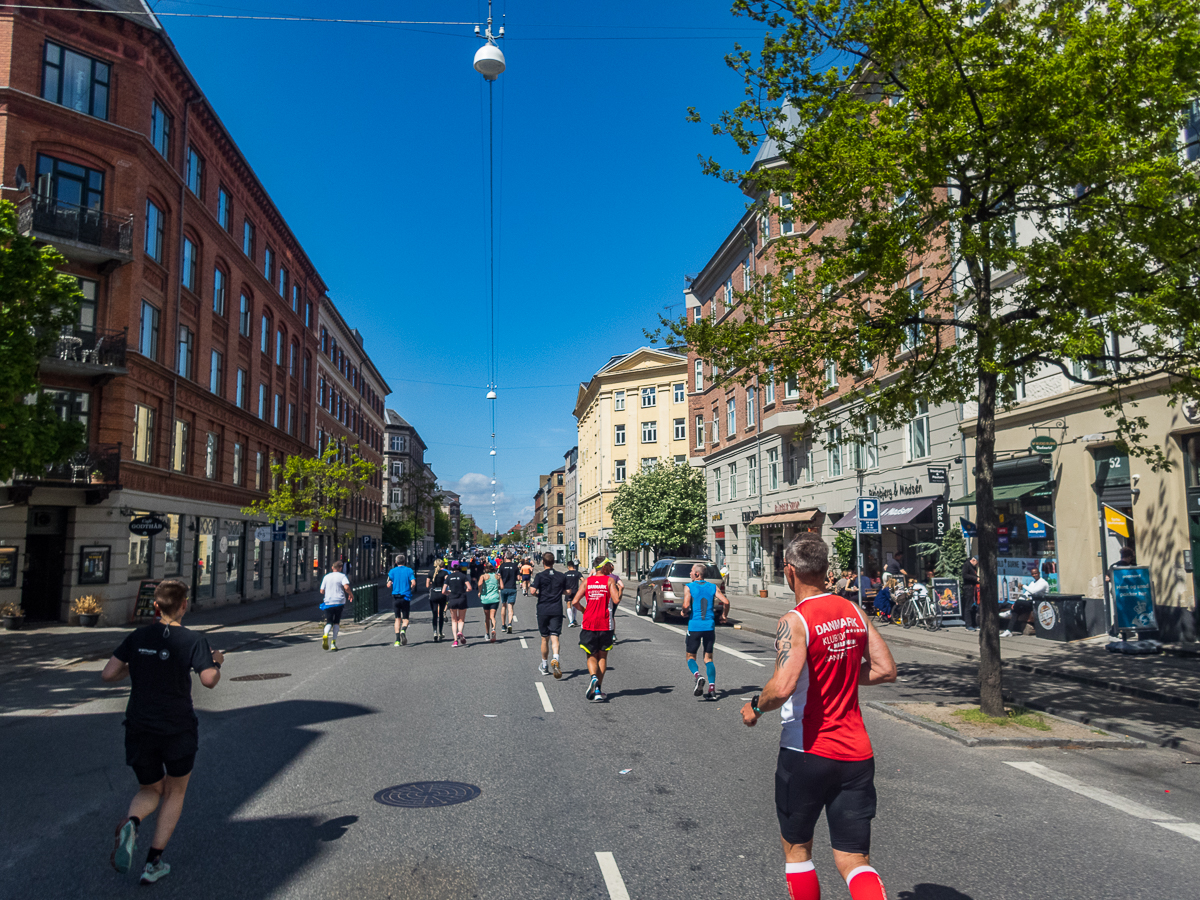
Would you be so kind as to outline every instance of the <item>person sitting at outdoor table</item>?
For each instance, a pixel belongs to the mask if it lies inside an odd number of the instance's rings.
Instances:
[[[835,593],[847,599],[857,602],[859,598],[858,586],[855,576],[855,569],[849,566],[843,573],[836,583],[834,590]]]
[[[1049,592],[1049,584],[1036,565],[1029,570],[1036,580],[1023,588],[1019,598],[1014,602],[1011,610],[1010,629],[1001,633],[1000,637],[1010,637],[1016,634],[1022,634],[1036,602]]]
[[[884,581],[883,586],[877,593],[874,599],[874,604],[875,610],[881,620],[887,623],[891,623],[891,615],[893,607],[892,593],[896,583],[894,577],[889,575]]]

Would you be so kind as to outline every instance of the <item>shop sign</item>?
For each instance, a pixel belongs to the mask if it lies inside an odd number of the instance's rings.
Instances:
[[[977,532],[976,525],[971,521],[965,517],[960,517],[960,527],[965,538],[972,538],[976,536]]]
[[[948,484],[948,469],[945,467],[929,467],[927,470],[928,480],[930,484]]]
[[[129,524],[128,528],[130,532],[138,536],[147,537],[155,535],[167,528],[167,522],[161,518],[151,515],[135,517]]]
[[[720,541],[725,539],[725,528],[715,528],[714,531],[714,539]]]
[[[1128,454],[1115,447],[1111,446],[1099,448],[1093,451],[1097,487],[1102,489],[1106,487],[1120,487],[1130,485],[1130,467]]]
[[[271,542],[273,531],[271,526],[259,526],[254,529],[255,540],[261,542]]]
[[[741,515],[742,515],[742,523],[750,523],[753,519],[755,517],[755,513],[752,511],[743,511]]]
[[[962,616],[961,598],[961,589],[958,579],[952,578],[933,578],[932,585],[934,598],[943,617],[950,618],[956,618]]]
[[[1057,616],[1053,604],[1047,601],[1040,601],[1037,607],[1036,612],[1039,622],[1043,628],[1048,631],[1053,629],[1057,621]]]
[[[1129,519],[1121,512],[1111,507],[1104,505],[1104,517],[1107,530],[1126,538],[1130,537]]]
[[[780,513],[799,511],[801,507],[800,501],[782,502],[776,503],[774,513]]]
[[[948,507],[943,499],[939,499],[933,505],[933,515],[937,540],[940,542],[948,530]]]
[[[1048,530],[1054,527],[1044,520],[1026,511],[1025,515],[1027,535],[1030,539],[1044,539],[1048,537]]]
[[[723,521],[723,513],[720,512],[711,514],[711,522],[719,522]]]
[[[586,539],[587,535],[586,531],[579,531],[577,536],[581,539]]]
[[[998,538],[998,551],[1002,553],[1007,553],[1010,548],[1008,535],[1000,535]]]
[[[872,486],[867,489],[868,496],[876,499],[888,501],[895,500],[902,497],[912,497],[919,496],[924,493],[924,488],[917,480],[909,484],[903,484],[895,481],[891,487],[883,486]]]
[[[1112,569],[1115,615],[1115,624],[1120,628],[1153,629],[1157,628],[1150,578],[1150,571],[1148,567],[1116,567]]]
[[[1030,444],[1030,450],[1035,453],[1046,455],[1052,454],[1058,448],[1058,443],[1054,438],[1047,436],[1038,436],[1033,438]]]

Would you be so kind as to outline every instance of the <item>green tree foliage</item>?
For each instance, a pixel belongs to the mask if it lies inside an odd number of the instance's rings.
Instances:
[[[833,549],[835,560],[840,571],[847,571],[853,564],[855,552],[855,532],[851,529],[845,528],[838,530],[834,540]]]
[[[57,270],[67,263],[51,246],[38,246],[34,239],[18,235],[16,210],[12,203],[0,200],[0,361],[0,479],[5,482],[14,470],[34,474],[41,468],[67,459],[82,446],[86,438],[81,424],[64,422],[56,412],[49,396],[41,391],[37,372],[42,359],[52,353],[62,331],[77,322],[80,296],[76,279]]]
[[[416,532],[415,523],[409,520],[398,517],[387,516],[382,523],[382,542],[397,549],[404,550],[408,549],[419,536]]]
[[[839,418],[860,434],[868,413],[890,426],[905,425],[917,404],[977,403],[976,492],[981,588],[980,700],[989,716],[1002,713],[993,469],[996,413],[1012,401],[1022,378],[1047,371],[1103,391],[1122,444],[1157,467],[1167,463],[1136,410],[1137,398],[1159,390],[1175,400],[1200,395],[1200,172],[1194,100],[1200,95],[1200,0],[1068,0],[990,5],[979,0],[937,0],[880,4],[851,0],[736,0],[733,11],[765,25],[768,33],[758,54],[740,47],[726,59],[744,80],[746,100],[714,122],[748,154],[766,137],[778,148],[777,164],[726,172],[710,159],[707,170],[748,187],[762,207],[796,223],[797,238],[776,243],[773,254],[792,279],[766,277],[740,297],[741,313],[718,322],[674,323],[675,336],[737,379],[795,377],[817,433]],[[854,387],[832,404],[824,399],[827,364]]]
[[[620,488],[608,507],[613,519],[613,544],[618,550],[633,551],[648,545],[657,555],[687,549],[701,542],[704,536],[707,495],[703,471],[688,465],[677,465],[672,462],[661,462],[650,469],[634,473]]]
[[[451,543],[452,537],[452,523],[449,514],[439,507],[435,509],[434,530],[434,539],[436,547],[446,547]]]
[[[940,577],[946,577],[961,578],[963,566],[968,558],[965,540],[959,524],[955,524],[944,535],[941,544],[936,574]]]

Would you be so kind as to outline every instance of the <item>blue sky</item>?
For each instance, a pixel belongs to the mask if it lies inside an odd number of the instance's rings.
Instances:
[[[737,39],[756,49],[761,29],[728,13],[728,0],[567,4],[545,0],[500,0],[494,10],[506,12],[506,70],[494,87],[496,183],[497,508],[502,529],[529,518],[538,475],[556,468],[575,441],[573,410],[578,385],[613,355],[639,347],[663,310],[680,313],[685,274],[698,272],[745,207],[737,188],[701,174],[697,155],[713,155],[727,165],[748,164],[728,140],[684,120],[690,104],[711,117],[741,100],[741,83],[722,61]],[[466,511],[490,520],[489,319],[486,88],[471,63],[479,42],[470,26],[376,26],[164,17],[163,22],[203,89],[326,281],[342,315],[365,335],[367,349],[393,391],[387,403],[415,425],[429,445],[428,458],[443,485],[464,493]],[[342,0],[225,0],[224,4],[161,0],[157,11],[232,15],[255,13],[473,22],[486,17],[486,4],[473,0]]]

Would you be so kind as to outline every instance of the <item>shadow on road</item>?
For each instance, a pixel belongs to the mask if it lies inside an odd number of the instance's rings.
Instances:
[[[970,896],[948,886],[928,883],[923,883],[915,886],[913,891],[902,891],[896,896],[901,900],[973,900]]]

